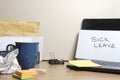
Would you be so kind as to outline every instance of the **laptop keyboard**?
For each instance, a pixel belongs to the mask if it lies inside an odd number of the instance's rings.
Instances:
[[[120,62],[111,62],[105,61],[95,60],[91,60],[94,62],[104,66],[109,66],[120,67]]]
[[[103,66],[99,67],[78,67],[71,65],[67,65],[68,68],[73,70],[80,71],[91,71],[100,72],[111,73],[120,74],[120,62],[111,62],[105,61],[95,60],[91,60],[94,62]]]

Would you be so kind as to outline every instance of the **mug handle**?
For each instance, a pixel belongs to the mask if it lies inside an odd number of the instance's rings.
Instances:
[[[39,64],[40,62],[40,52],[39,50],[37,56],[37,60],[36,64]]]
[[[16,47],[16,46],[12,44],[8,44],[6,47],[6,51],[9,52],[17,48]]]

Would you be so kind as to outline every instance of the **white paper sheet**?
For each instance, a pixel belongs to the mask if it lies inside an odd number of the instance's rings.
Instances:
[[[120,32],[120,31],[113,31],[97,30],[80,30],[79,37],[78,41],[76,54],[76,58],[91,59],[100,60],[111,61],[120,62],[120,34],[119,36]]]

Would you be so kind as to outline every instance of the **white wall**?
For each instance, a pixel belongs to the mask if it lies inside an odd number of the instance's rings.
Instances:
[[[76,46],[77,35],[79,31],[81,26],[81,22],[83,18],[108,18],[120,16],[120,12],[119,8],[117,7],[120,7],[118,2],[120,2],[119,0],[0,0],[0,19],[7,19],[26,20],[31,20],[40,21],[41,25],[40,26],[40,35],[43,36],[44,36],[44,42],[43,59],[48,59],[50,58],[49,53],[50,51],[54,51],[56,56],[56,58],[63,59],[72,59],[73,55],[75,54]],[[117,11],[118,9],[119,11]]]

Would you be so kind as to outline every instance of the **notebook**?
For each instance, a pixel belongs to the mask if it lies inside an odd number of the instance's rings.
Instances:
[[[120,40],[119,36],[120,32],[120,19],[84,19],[82,23],[82,26],[80,30],[78,40],[76,52],[75,57],[77,59],[85,59],[93,61],[93,62],[101,65],[103,66],[97,67],[78,67],[71,65],[67,65],[68,68],[76,70],[80,70],[97,71],[101,72],[116,73],[120,73]]]

